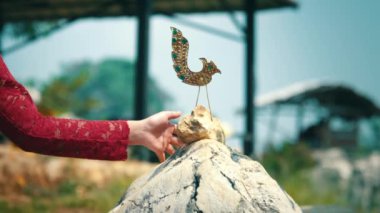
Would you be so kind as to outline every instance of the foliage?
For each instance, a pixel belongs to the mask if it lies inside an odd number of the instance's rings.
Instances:
[[[74,109],[77,111],[88,110],[96,106],[96,100],[88,97],[79,97],[75,95],[76,91],[80,88],[83,87],[88,80],[90,76],[89,69],[91,64],[87,63],[83,63],[78,66],[73,66],[72,69],[67,72],[65,72],[60,76],[56,77],[46,84],[42,90],[41,95],[41,100],[38,106],[39,110],[43,113],[49,115],[58,115],[69,112]]]
[[[311,156],[312,152],[305,144],[301,143],[295,144],[285,143],[281,149],[277,149],[270,145],[265,153],[262,157],[263,166],[267,169],[270,174],[274,176],[277,180],[281,179],[285,179],[290,176],[303,170],[311,168],[316,164],[315,160]]]
[[[79,63],[75,63],[64,66],[62,74],[46,84],[43,88],[42,93],[42,99],[39,105],[39,108],[43,113],[57,115],[70,112],[77,116],[88,119],[109,119],[130,118],[133,116],[134,98],[134,65],[130,61],[123,59],[114,59],[106,59],[97,64],[86,61]],[[148,78],[148,115],[162,110],[171,99],[158,85],[152,78]]]
[[[28,187],[18,199],[21,199],[17,202],[9,201],[0,198],[0,212],[49,212],[106,212],[114,207],[122,194],[124,189],[134,180],[132,179],[118,178],[120,179],[113,179],[103,187],[98,188],[96,185],[86,183],[84,180],[68,180],[55,187],[50,187],[48,188],[32,186]]]
[[[273,178],[278,181],[281,186],[284,187],[285,191],[290,194],[299,205],[334,204],[342,204],[342,190],[337,185],[319,187],[312,181],[312,169],[316,166],[316,162],[312,156],[312,151],[306,144],[302,143],[290,144],[292,143],[285,143],[281,148],[277,148],[270,146],[262,157],[262,164]]]

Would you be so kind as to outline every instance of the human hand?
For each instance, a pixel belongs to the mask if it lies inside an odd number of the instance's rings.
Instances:
[[[175,151],[173,146],[178,147],[184,145],[178,139],[177,137],[173,136],[175,125],[171,124],[169,120],[179,118],[182,113],[171,111],[164,111],[155,114],[145,119],[137,121],[128,121],[130,129],[129,139],[130,145],[141,145],[146,147],[155,153],[161,162],[165,161],[165,152],[172,155]]]

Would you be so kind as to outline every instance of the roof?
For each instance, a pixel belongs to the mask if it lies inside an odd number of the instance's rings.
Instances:
[[[23,21],[27,20],[32,21],[45,21],[61,19],[97,17],[136,16],[138,9],[138,0],[0,0],[0,20],[4,23]],[[189,13],[212,12],[239,11],[244,10],[244,0],[157,0],[152,0],[152,14],[163,14],[170,15],[176,13]],[[285,7],[295,7],[296,3],[292,0],[257,0],[257,9],[260,10]]]
[[[255,106],[259,107],[263,107],[269,105],[285,103],[296,103],[294,102],[296,101],[291,98],[298,96],[307,91],[315,90],[316,89],[322,86],[322,83],[315,81],[312,81],[308,82],[304,82],[293,84],[287,87],[258,96],[255,101]]]
[[[257,107],[263,107],[271,105],[287,105],[291,104],[296,105],[315,104],[328,110],[331,116],[338,116],[347,119],[355,119],[366,118],[377,115],[380,115],[380,109],[370,98],[356,91],[352,88],[346,85],[338,83],[329,83],[312,81],[314,82],[304,82],[295,84],[277,91],[272,92],[258,97],[255,102]]]

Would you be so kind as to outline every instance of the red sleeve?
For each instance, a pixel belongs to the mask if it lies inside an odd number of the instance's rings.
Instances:
[[[23,150],[42,154],[69,157],[83,158],[105,160],[123,160],[127,158],[127,147],[128,143],[129,129],[127,121],[94,121],[71,119],[61,119],[41,115],[38,111],[26,89],[13,78],[0,55],[0,131],[9,138]]]

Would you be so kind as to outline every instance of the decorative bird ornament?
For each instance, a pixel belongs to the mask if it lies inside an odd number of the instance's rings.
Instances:
[[[208,97],[207,84],[211,82],[212,76],[216,73],[221,73],[221,72],[214,63],[213,61],[208,62],[206,58],[200,58],[203,66],[201,71],[195,72],[190,70],[187,64],[189,46],[189,42],[183,35],[181,31],[174,27],[171,27],[172,33],[172,53],[173,67],[176,73],[177,73],[177,77],[187,84],[195,86],[198,86],[198,92],[196,102],[196,106],[198,105],[198,101],[199,97],[200,89],[201,86],[206,86],[206,92],[208,103],[209,108],[211,114],[211,109],[209,99]]]

